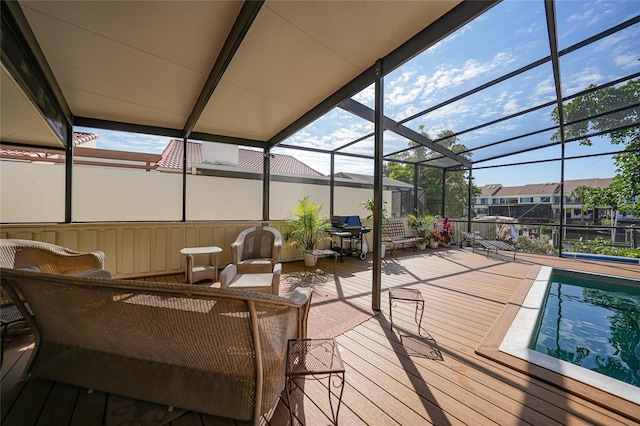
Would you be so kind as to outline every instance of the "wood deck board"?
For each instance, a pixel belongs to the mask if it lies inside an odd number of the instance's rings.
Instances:
[[[374,317],[337,338],[346,368],[346,382],[340,414],[341,424],[401,425],[426,424],[446,425],[473,424],[519,425],[524,424],[638,424],[629,418],[476,353],[492,333],[499,334],[506,326],[497,321],[517,294],[524,279],[537,271],[537,264],[640,279],[640,267],[574,259],[564,259],[519,253],[515,262],[508,256],[480,253],[453,248],[448,250],[417,252],[399,250],[382,261],[381,311]],[[29,352],[20,350],[30,342],[28,338],[16,338],[6,350],[2,374],[2,424],[34,425],[47,419],[55,419],[55,424],[101,424],[106,408],[106,395],[33,378],[19,383],[20,370],[25,367]],[[394,330],[389,325],[388,289],[392,287],[418,288],[426,300],[422,327],[436,342],[443,359],[431,359],[409,353],[397,337],[398,329],[405,334],[414,334],[418,331],[414,320],[415,304],[401,303],[393,307]],[[372,263],[346,257],[343,263],[337,262],[334,275],[332,265],[324,266],[330,277],[322,288],[352,301],[371,307]],[[328,424],[330,414],[326,381],[305,380],[302,388],[290,394],[298,424]],[[174,426],[186,425],[243,424],[226,419],[190,412],[173,421]],[[270,419],[260,422],[276,426],[289,424],[289,413],[284,392]],[[144,279],[175,283],[185,283],[184,275],[169,275]],[[284,264],[284,273],[304,271],[303,263],[293,262]]]
[[[513,374],[507,367],[497,368],[485,359],[474,354],[472,348],[449,347],[446,343],[437,342],[443,354],[444,362],[415,358],[416,368],[427,368],[425,376],[429,378],[429,385],[444,389],[468,403],[474,399],[464,394],[468,391],[486,401],[480,403],[478,410],[490,409],[494,411],[497,406],[510,410],[513,415],[519,413],[525,420],[534,424],[551,424],[549,418],[540,417],[540,413],[551,418],[562,418],[564,410],[570,413],[582,412],[588,407],[584,405],[575,406],[570,400],[563,408],[554,407],[554,398],[550,398],[552,391],[563,401],[572,399],[556,389],[538,382],[523,374],[519,376]],[[383,345],[384,339],[379,336],[379,330],[369,322],[366,327],[360,327],[344,336],[352,336],[353,332],[363,333],[368,342],[375,341],[380,347],[370,348],[373,353],[388,357],[386,363],[398,364],[394,360],[402,351],[402,345],[396,340],[391,340]],[[508,424],[509,416],[500,419],[499,424]],[[447,380],[462,388],[457,390],[443,380]],[[523,406],[526,401],[526,407],[534,410],[528,413]],[[407,365],[399,365],[399,369],[407,369]],[[367,352],[368,358],[373,357]]]
[[[382,348],[376,347],[374,351],[384,357],[384,363],[394,365],[397,375],[401,371],[410,369],[412,373],[425,378],[431,391],[435,395],[441,393],[455,401],[464,401],[464,405],[469,409],[480,414],[495,423],[503,425],[510,424],[518,424],[523,411],[521,401],[512,401],[513,395],[513,388],[506,394],[500,394],[492,385],[492,381],[485,376],[475,377],[469,374],[470,367],[448,356],[446,348],[442,349],[444,361],[424,359],[417,357],[411,357],[407,354],[400,355],[403,351],[402,344],[396,340],[392,340]],[[534,417],[538,424],[543,423],[541,417],[527,413],[527,417]],[[448,406],[456,407],[456,413],[461,412],[454,402],[448,402]],[[365,335],[368,340],[377,336]],[[394,359],[401,356],[401,363]],[[546,418],[544,423],[549,424],[550,420]],[[377,343],[382,340],[376,338]],[[442,402],[441,397],[437,400]]]

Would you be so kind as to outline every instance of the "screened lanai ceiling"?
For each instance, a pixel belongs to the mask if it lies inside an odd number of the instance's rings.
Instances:
[[[433,43],[495,3],[493,2],[459,5],[461,1],[268,1],[263,2],[219,1],[169,1],[147,2],[93,1],[22,1],[3,4],[2,142],[46,146],[63,146],[64,132],[60,127],[61,113],[74,124],[156,133],[174,137],[187,136],[263,147],[275,144],[373,82],[375,61],[393,54],[391,63],[400,64],[419,52],[420,44],[415,42],[402,50],[397,50],[422,31],[422,39]],[[36,67],[43,67],[42,75],[29,82]],[[29,44],[34,54],[19,54],[25,44]],[[43,79],[48,79],[49,90],[45,90]],[[434,31],[424,34],[435,23]]]
[[[554,110],[576,97],[627,84],[640,76],[640,4],[636,1],[555,1],[533,0],[524,2],[436,1],[268,1],[263,2],[217,1],[192,2],[30,1],[2,2],[2,69],[1,142],[62,148],[69,137],[63,124],[120,130],[237,144],[270,149],[277,146],[370,159],[374,158],[374,118],[373,83],[384,74],[384,159],[447,168],[491,165],[497,159],[503,162],[559,159],[561,144],[574,142],[559,135],[560,123],[553,118]],[[638,108],[637,100],[625,99],[594,112],[599,115],[628,114],[624,126],[638,126],[638,116],[627,112]],[[578,126],[591,118],[587,115],[562,122],[565,127]],[[566,155],[585,155],[580,149],[569,150]],[[461,149],[448,149],[453,138]]]

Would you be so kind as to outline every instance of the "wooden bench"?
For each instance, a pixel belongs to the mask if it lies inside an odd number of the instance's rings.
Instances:
[[[420,237],[406,235],[405,226],[403,220],[389,220],[384,225],[382,238],[383,242],[389,249],[391,254],[396,247],[404,248],[409,244],[412,244],[415,252],[416,244],[420,241]]]

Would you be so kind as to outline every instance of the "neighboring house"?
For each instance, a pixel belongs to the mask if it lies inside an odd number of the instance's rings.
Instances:
[[[393,217],[404,217],[410,214],[414,213],[413,202],[413,197],[414,185],[383,176],[383,189],[391,191],[392,195],[391,206],[387,208]],[[368,187],[373,187],[375,177],[368,175],[352,173],[340,172],[335,174],[335,178],[347,179],[355,182],[359,182]],[[424,189],[419,188],[418,199],[424,199]]]
[[[41,148],[34,149],[22,148],[14,148],[3,144],[0,148],[0,158],[33,161],[42,161],[51,160],[51,162],[61,162],[54,160],[64,159],[64,153],[60,150],[56,150],[54,149],[48,150]],[[73,132],[73,143],[74,147],[80,146],[90,148],[97,148],[97,143],[98,135],[96,134],[84,132]]]
[[[241,177],[252,178],[251,170],[254,178],[261,178],[263,165],[263,151],[247,149],[233,145],[208,142],[204,144],[199,142],[187,141],[187,172],[194,174]],[[313,178],[323,178],[315,181],[315,183],[327,183],[329,178],[292,156],[272,153],[270,160],[272,180],[281,180],[301,179],[311,184]],[[411,213],[413,185],[383,176],[383,189],[392,193],[391,206],[390,210],[393,216],[400,217]],[[164,150],[158,166],[158,171],[169,172],[182,172],[183,166],[183,150],[184,144],[182,140],[172,140]],[[337,185],[348,186],[355,188],[369,189],[373,188],[374,176],[354,173],[339,172],[334,175]]]
[[[506,216],[518,219],[521,223],[546,221],[554,217],[552,203],[554,194],[560,186],[556,183],[545,183],[543,184],[529,184],[521,186],[509,187],[501,187],[491,198],[490,214],[494,216]]]
[[[490,208],[491,202],[493,195],[503,187],[501,184],[488,184],[480,187],[481,194],[475,199],[475,217],[482,217],[490,215]]]
[[[492,184],[481,187],[481,195],[476,197],[474,209],[476,217],[491,216],[504,216],[516,218],[521,223],[534,223],[560,220],[560,183],[545,183],[543,184],[530,184],[519,186],[505,187],[500,184]],[[564,207],[566,221],[574,221],[586,219],[595,220],[603,216],[606,208],[597,209],[595,216],[591,213],[583,211],[583,204],[582,200],[572,198],[572,194],[577,187],[586,186],[592,188],[598,187],[603,188],[612,184],[613,178],[594,178],[591,179],[566,180],[564,186]]]
[[[263,151],[240,148],[231,144],[209,143],[204,144],[200,142],[187,141],[187,173],[193,173],[194,169],[198,170],[215,169],[217,165],[220,170],[231,168],[248,169],[262,172],[263,164]],[[324,176],[323,174],[315,170],[304,163],[289,155],[277,154],[270,154],[271,173],[313,176]],[[173,139],[167,146],[163,152],[158,167],[159,171],[182,171],[183,165],[183,141]]]
[[[74,164],[79,165],[102,166],[151,170],[155,169],[160,158],[157,154],[142,153],[101,149],[97,148],[97,142],[99,135],[85,132],[73,132],[74,152]],[[17,149],[7,146],[0,146],[0,158],[15,161],[35,162],[47,164],[60,163],[65,163],[65,154],[63,150],[22,147]]]

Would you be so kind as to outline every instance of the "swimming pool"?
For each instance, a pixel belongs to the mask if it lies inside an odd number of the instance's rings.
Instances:
[[[625,382],[640,388],[640,286],[634,285],[633,281],[569,271],[554,270],[551,276],[543,311],[541,313],[538,329],[531,346],[534,350]]]
[[[590,327],[594,324],[608,322],[610,327],[613,322],[616,327],[623,322],[618,319],[603,319],[614,314],[606,314],[602,306],[595,306],[595,311],[588,313],[586,304],[577,302],[570,298],[564,298],[562,302],[557,297],[558,287],[551,284],[556,277],[568,278],[569,282],[560,287],[560,292],[568,291],[570,285],[575,284],[576,278],[595,285],[598,290],[612,286],[614,282],[631,289],[631,293],[640,294],[640,281],[554,269],[542,266],[514,320],[500,345],[499,350],[578,381],[585,383],[640,405],[640,392],[637,386],[602,374],[602,365],[623,365],[619,359],[606,361],[609,355],[615,354],[616,349],[601,349],[602,343],[609,338],[601,336],[595,339],[591,339],[595,333]],[[630,319],[640,319],[637,311],[639,307],[635,304],[635,312],[630,313],[624,323],[628,330],[617,330],[613,333],[622,334],[626,331],[638,334],[638,324],[630,325]],[[587,294],[587,299],[594,297],[593,287],[587,286],[587,291],[574,289],[570,292],[573,297],[577,293]],[[586,363],[596,365],[597,372],[568,361],[586,360]],[[640,357],[640,347],[634,347],[632,356]],[[638,365],[639,361],[631,359],[631,364],[626,371]],[[606,356],[601,355],[598,359],[593,353],[597,351],[602,351]],[[544,347],[541,352],[534,349],[537,343]],[[540,325],[543,330],[542,338],[537,336]],[[548,307],[550,313],[544,320],[544,313]],[[598,296],[602,299],[608,297],[604,292]],[[548,353],[556,353],[561,357],[552,357]],[[630,347],[638,343],[625,343]],[[632,355],[624,354],[627,360]],[[548,297],[550,287],[552,296]],[[556,339],[560,344],[555,346]],[[640,372],[635,370],[636,377]],[[585,343],[590,339],[593,343]]]

